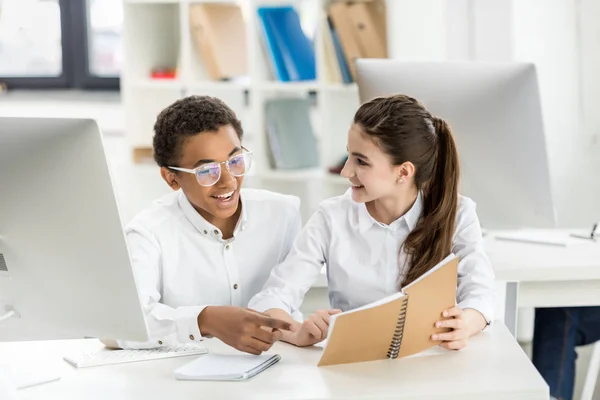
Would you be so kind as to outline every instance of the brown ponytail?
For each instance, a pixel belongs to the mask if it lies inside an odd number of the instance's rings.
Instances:
[[[414,180],[418,190],[423,192],[423,208],[421,217],[413,230],[408,236],[402,249],[408,254],[409,269],[401,285],[408,285],[450,254],[458,204],[459,166],[458,155],[452,133],[447,123],[442,119],[433,117],[417,100],[403,95],[394,95],[374,99],[362,105],[355,115],[354,123],[361,125],[366,134],[372,137],[382,150],[390,156],[394,165],[399,165],[408,161],[415,165],[415,173]]]

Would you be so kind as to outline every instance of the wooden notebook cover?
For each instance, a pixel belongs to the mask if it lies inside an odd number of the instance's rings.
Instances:
[[[383,359],[387,359],[401,308],[406,300],[406,295],[389,302],[374,307],[337,316],[326,347],[318,364],[321,366],[370,361]]]
[[[246,30],[240,6],[233,4],[220,4],[198,3],[190,5],[190,26],[194,43],[211,79],[216,80],[228,79],[247,75]]]
[[[409,297],[405,325],[400,349],[399,358],[412,355],[437,345],[441,341],[433,341],[430,336],[434,333],[451,331],[447,328],[435,328],[434,323],[442,318],[442,312],[455,306],[456,302],[456,297],[458,262],[458,257],[455,257],[421,280],[402,289]]]

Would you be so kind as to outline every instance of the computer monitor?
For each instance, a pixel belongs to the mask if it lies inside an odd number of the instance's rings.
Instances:
[[[95,121],[83,119],[36,118],[0,118],[0,341],[59,339],[94,337],[120,338],[143,341],[148,340],[148,333],[132,270],[103,147],[101,133]]]
[[[358,87],[361,104],[375,97],[400,93],[416,98],[435,116],[445,119],[449,124],[455,136],[461,164],[461,193],[472,198],[477,204],[477,210],[482,226],[487,229],[548,228],[556,226],[556,218],[551,189],[549,167],[535,65],[524,63],[423,62],[405,62],[394,60],[372,59],[361,59],[356,62]]]

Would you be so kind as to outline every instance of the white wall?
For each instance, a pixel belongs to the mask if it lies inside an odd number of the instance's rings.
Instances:
[[[444,59],[446,46],[446,28],[444,4],[446,0],[387,0],[388,57],[408,61],[435,61]]]

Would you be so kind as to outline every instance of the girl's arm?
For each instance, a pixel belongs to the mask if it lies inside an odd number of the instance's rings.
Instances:
[[[322,336],[316,332],[317,327],[322,334],[322,329],[327,327],[322,324],[329,321],[328,316],[332,313],[324,311],[315,315],[322,315],[318,318],[311,316],[307,321],[315,320],[313,324],[296,322],[291,316],[298,313],[306,293],[318,278],[326,259],[326,253],[329,246],[331,234],[327,216],[323,209],[319,208],[299,234],[285,260],[273,269],[262,291],[253,297],[249,303],[249,307],[258,311],[294,324],[292,330],[297,332],[283,332],[282,340],[298,345],[306,345],[307,341],[298,342],[298,331],[312,332],[316,338]]]

